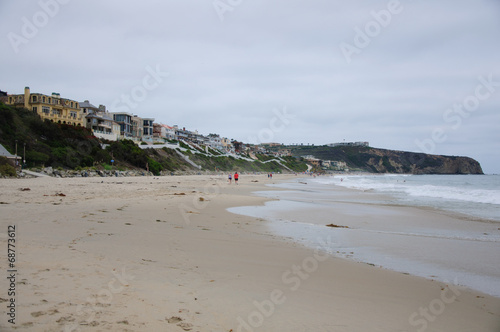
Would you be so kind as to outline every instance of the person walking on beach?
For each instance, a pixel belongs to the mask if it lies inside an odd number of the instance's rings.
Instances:
[[[235,184],[238,184],[238,180],[239,176],[237,172],[235,172],[234,176]]]
[[[230,184],[231,184],[232,181],[232,177],[230,173],[228,176],[229,185]]]

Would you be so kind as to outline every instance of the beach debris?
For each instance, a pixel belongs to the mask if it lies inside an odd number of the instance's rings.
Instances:
[[[253,180],[250,182],[260,182],[257,180]]]
[[[307,185],[307,183],[305,182],[300,182],[298,183],[305,184]]]
[[[49,195],[51,196],[55,196],[56,197],[60,196],[61,197],[65,197],[66,195],[62,193],[57,193],[53,195]],[[44,194],[43,196],[50,196],[45,194]]]
[[[18,190],[23,191],[30,191],[31,189],[27,187],[25,188],[21,188]]]
[[[127,223],[124,224],[126,225],[132,225],[132,224],[127,222]]]
[[[204,201],[206,200],[202,197],[199,197],[199,201]]]
[[[122,324],[129,325],[129,324],[128,320],[121,320],[123,321],[118,321],[117,324]]]
[[[332,223],[332,224],[325,225],[328,227],[339,228],[349,228],[348,226],[344,226],[338,225]]]
[[[187,195],[184,193],[175,193],[172,195]]]

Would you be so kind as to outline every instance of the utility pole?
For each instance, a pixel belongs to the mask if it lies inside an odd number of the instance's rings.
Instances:
[[[18,160],[17,151],[17,146],[18,140],[15,140],[15,159],[16,169],[18,165],[18,161],[17,158]]]

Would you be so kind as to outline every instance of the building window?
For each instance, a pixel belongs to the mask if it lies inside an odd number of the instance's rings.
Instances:
[[[37,107],[33,107],[32,110],[34,113],[37,113]]]
[[[71,107],[72,109],[73,107],[73,102],[70,103]]]
[[[37,96],[32,96],[32,102],[37,102]]]
[[[42,102],[45,103],[46,101],[46,100],[45,96],[42,96]]]
[[[74,119],[76,119],[77,115],[77,113],[73,111],[70,112],[70,117]]]
[[[42,112],[47,115],[50,113],[50,107],[44,106],[42,106]]]

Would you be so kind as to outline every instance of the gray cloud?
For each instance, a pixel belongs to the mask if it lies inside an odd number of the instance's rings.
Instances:
[[[243,141],[256,137],[273,119],[273,109],[286,107],[295,117],[283,130],[274,133],[272,140],[285,143],[327,143],[343,140],[368,140],[374,147],[418,151],[416,140],[432,139],[432,131],[442,127],[448,137],[434,146],[433,153],[473,156],[480,161],[487,172],[500,172],[500,158],[494,151],[499,151],[500,86],[454,129],[443,117],[446,110],[474,93],[480,76],[487,77],[491,74],[496,82],[500,81],[499,55],[500,2],[484,0],[477,1],[401,2],[399,13],[392,15],[386,27],[380,26],[378,33],[347,62],[340,47],[342,43],[354,44],[357,28],[362,30],[374,20],[372,13],[387,9],[389,2],[361,0],[349,2],[318,0],[307,2],[295,0],[266,1],[262,0],[243,1],[220,20],[212,1],[86,1],[72,0],[60,7],[42,28],[15,52],[8,38],[9,33],[22,35],[23,17],[30,21],[42,9],[38,1],[0,2],[0,22],[2,57],[0,89],[19,94],[27,84],[33,91],[43,93],[60,92],[62,96],[78,100],[90,99],[94,104],[105,104],[111,109],[114,102],[143,81],[148,66],[170,73],[132,112],[170,125],[177,124],[207,134],[213,132]],[[42,0],[43,4],[57,0]]]

